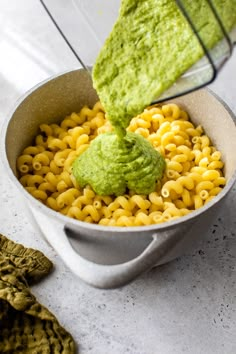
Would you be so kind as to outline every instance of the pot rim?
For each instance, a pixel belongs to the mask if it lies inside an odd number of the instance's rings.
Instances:
[[[188,214],[177,219],[164,222],[160,224],[145,225],[139,226],[106,226],[97,224],[93,224],[71,218],[53,210],[40,202],[26,191],[17,178],[10,167],[9,164],[6,151],[6,139],[8,126],[15,112],[27,97],[44,85],[51,81],[56,79],[61,76],[80,70],[85,70],[83,69],[76,69],[72,70],[68,70],[49,77],[28,90],[24,95],[20,96],[8,113],[2,126],[0,147],[1,155],[1,160],[9,178],[12,182],[29,202],[36,208],[56,220],[64,223],[64,225],[71,224],[76,227],[85,228],[88,230],[96,230],[100,232],[109,233],[119,233],[121,234],[142,232],[149,231],[157,231],[176,227],[182,223],[196,218],[205,212],[222,199],[223,199],[233,186],[236,180],[236,168],[227,183],[219,194],[204,206],[196,210],[192,211]],[[215,93],[207,87],[208,88],[200,89],[206,91],[211,95],[215,97],[217,101],[221,103],[231,117],[236,128],[236,116],[229,106]]]

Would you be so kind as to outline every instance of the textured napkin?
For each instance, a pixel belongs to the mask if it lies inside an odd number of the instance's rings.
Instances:
[[[39,303],[30,290],[29,285],[37,282],[51,271],[53,266],[51,262],[41,252],[24,246],[11,241],[4,236],[0,234],[0,354],[47,354],[51,353],[56,354],[71,354],[76,352],[75,345],[72,337],[59,323],[55,317],[49,310]]]

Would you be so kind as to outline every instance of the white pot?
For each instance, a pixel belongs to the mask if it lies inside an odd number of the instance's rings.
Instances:
[[[211,224],[218,211],[224,204],[225,198],[236,180],[236,128],[233,114],[230,110],[221,100],[208,90],[201,90],[173,100],[187,110],[194,124],[201,124],[221,153],[225,164],[225,175],[227,179],[227,185],[214,199],[205,206],[179,219],[161,224],[137,227],[110,227],[86,223],[72,219],[50,209],[35,199],[25,190],[17,179],[16,160],[24,148],[30,144],[41,123],[53,123],[74,111],[78,112],[85,104],[92,106],[97,99],[96,93],[93,89],[91,79],[85,70],[81,69],[62,74],[39,85],[26,94],[17,104],[12,113],[6,120],[1,137],[1,155],[8,175],[24,196],[30,211],[46,238],[70,269],[84,281],[96,287],[105,288],[111,288],[123,285],[131,281],[143,272],[157,265],[165,263],[181,255],[200,238]]]

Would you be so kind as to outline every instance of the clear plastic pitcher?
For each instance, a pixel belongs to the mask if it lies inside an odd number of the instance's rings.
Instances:
[[[40,0],[48,14],[82,66],[90,72],[98,54],[111,30],[118,16],[121,0]],[[227,32],[219,14],[214,6],[212,1],[206,0],[209,10],[217,23],[222,34],[222,39],[213,49],[209,49],[206,45],[196,29],[194,21],[186,5],[185,1],[175,1],[190,25],[202,48],[205,55],[176,81],[173,85],[154,101],[156,103],[188,93],[209,84],[216,78],[217,74],[230,57],[232,53],[234,43],[236,42],[236,27],[229,33]]]

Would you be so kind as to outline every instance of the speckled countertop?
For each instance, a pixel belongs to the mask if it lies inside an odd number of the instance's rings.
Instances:
[[[32,289],[34,293],[40,301],[56,314],[59,320],[73,336],[79,345],[81,354],[178,354],[182,353],[197,354],[236,354],[236,349],[236,189],[231,190],[226,207],[206,232],[204,241],[188,254],[167,265],[152,270],[124,288],[106,291],[94,289],[84,284],[70,272],[27,217],[21,198],[17,190],[8,180],[4,172],[4,166],[0,165],[0,232],[14,240],[43,251],[55,264],[55,270],[48,278]],[[39,1],[33,0],[16,1],[0,0],[0,125],[4,120],[5,116],[17,99],[27,90],[52,75],[78,66],[77,62],[41,8]],[[218,80],[210,87],[216,92],[236,111],[236,52],[220,74]]]

